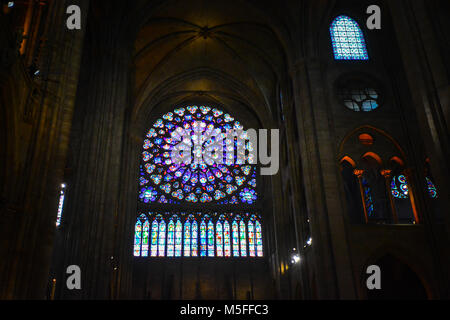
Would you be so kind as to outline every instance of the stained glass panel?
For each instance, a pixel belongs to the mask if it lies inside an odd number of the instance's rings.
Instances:
[[[191,252],[192,257],[197,257],[198,255],[198,230],[197,223],[195,220],[192,224],[192,229]]]
[[[184,227],[184,256],[186,257],[190,257],[191,255],[191,223],[190,221],[186,221]]]
[[[216,225],[216,244],[217,256],[219,257],[223,257],[224,253],[223,246],[223,226],[221,222],[219,220]]]
[[[394,177],[391,182],[391,190],[393,197],[400,199],[408,199],[409,197],[409,190],[405,175],[400,175],[395,177]]]
[[[213,222],[210,221],[208,224],[208,255],[209,257],[213,257],[215,256],[214,243],[214,226]]]
[[[181,213],[182,221],[177,214],[171,217],[167,224],[162,216],[158,214],[152,220],[151,226],[148,217],[144,214],[137,218],[135,227],[134,252],[135,257],[182,257],[197,257],[199,249],[198,242],[200,240],[200,257],[263,257],[263,251],[261,224],[259,219],[255,214],[249,218],[248,212],[244,217],[231,215],[221,215],[217,218],[218,214],[206,215],[202,218],[199,231],[196,219],[193,214],[186,218],[184,213]],[[230,228],[229,218],[233,221]]]
[[[159,224],[159,228],[158,245],[158,253],[159,257],[164,257],[165,255],[166,236],[166,224],[164,220],[161,220]]]
[[[232,230],[233,248],[233,256],[235,257],[239,257],[240,255],[239,233],[239,229],[238,222],[235,220],[232,225]]]
[[[255,257],[256,255],[255,240],[254,225],[252,221],[249,221],[248,226],[248,232],[249,250],[249,256],[251,257]]]
[[[135,235],[134,252],[134,256],[137,257],[141,256],[141,250],[142,232],[142,222],[138,219],[135,226]]]
[[[182,236],[183,238],[182,229],[182,224],[180,220],[178,220],[175,227],[175,257],[181,257],[182,253]]]
[[[433,199],[437,199],[438,197],[437,189],[436,188],[432,181],[429,177],[426,177],[427,186],[429,197]]]
[[[334,56],[335,60],[367,60],[369,59],[364,36],[357,22],[350,17],[341,15],[336,18],[332,23],[330,27],[331,40],[333,48]]]
[[[147,218],[145,218],[145,222],[143,226],[142,239],[142,247],[141,256],[144,257],[148,257],[149,243],[149,222]]]
[[[245,142],[248,136],[243,130],[243,126],[231,116],[218,109],[204,106],[192,106],[180,108],[166,114],[162,118],[157,120],[148,133],[143,145],[140,185],[140,200],[145,203],[172,203],[179,204],[183,202],[196,203],[236,204],[241,203],[252,204],[257,200],[256,183],[256,169],[254,165],[247,165],[241,161],[241,156],[251,162],[253,147],[250,142]],[[178,163],[173,163],[172,152],[180,150],[192,153],[189,161]],[[228,143],[224,133],[228,130],[236,130],[242,139],[237,139]],[[216,130],[220,130],[221,134],[215,137]]]
[[[157,256],[158,248],[158,239],[159,225],[157,221],[155,220],[152,224],[151,243],[151,255],[152,257],[156,257]]]
[[[207,250],[206,229],[206,225],[205,221],[202,221],[200,227],[200,256],[203,257],[207,255]]]
[[[224,251],[225,257],[230,257],[231,255],[231,247],[230,230],[230,226],[227,220],[224,223]]]
[[[259,221],[256,221],[256,240],[257,256],[259,257],[263,257],[263,251],[262,234],[262,230],[261,225]]]
[[[243,220],[240,223],[240,243],[241,257],[246,257],[247,255],[247,251],[246,226]]]
[[[372,191],[366,179],[364,178],[362,178],[362,183],[364,195],[364,205],[365,205],[368,217],[373,217],[374,213],[374,203],[372,197]]]
[[[174,255],[174,246],[175,236],[174,232],[175,226],[173,221],[171,220],[169,223],[168,227],[167,246],[167,256],[169,257],[173,257]]]

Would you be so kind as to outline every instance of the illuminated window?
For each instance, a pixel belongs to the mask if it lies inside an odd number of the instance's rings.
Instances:
[[[247,152],[253,148],[249,141],[242,146],[243,142],[235,141],[233,154],[227,154],[227,142],[225,138],[221,147],[223,152],[223,165],[218,160],[219,154],[210,152],[215,148],[219,148],[213,138],[209,138],[213,130],[219,129],[224,133],[228,130],[243,130],[242,125],[228,114],[222,111],[208,107],[194,107],[180,108],[166,114],[162,118],[157,120],[147,134],[143,146],[140,182],[140,200],[145,203],[178,204],[183,202],[194,203],[239,204],[239,203],[252,204],[257,200],[256,183],[256,170],[253,165],[237,164],[239,160],[237,153],[245,154],[246,160],[253,156]],[[179,146],[181,140],[191,147],[191,164],[173,163],[171,155]],[[195,132],[189,141],[183,140],[187,132]],[[199,144],[197,134],[204,140]],[[200,148],[195,148],[196,143]]]
[[[139,256],[146,257],[148,256],[149,244],[149,221],[145,215],[141,215],[138,219],[135,225],[135,233],[134,252],[134,256],[139,257]]]
[[[372,197],[372,191],[369,184],[365,178],[362,178],[362,183],[364,195],[364,204],[366,208],[368,218],[373,217],[374,213],[374,205]]]
[[[432,178],[426,177],[427,187],[428,193],[430,198],[433,199],[437,199],[438,197],[438,195],[437,190],[434,184],[431,179]]]
[[[400,199],[408,199],[409,197],[409,190],[405,175],[400,175],[394,177],[391,182],[391,192],[393,197]]]
[[[350,17],[341,15],[336,18],[332,23],[330,27],[330,32],[334,55],[335,60],[367,60],[369,59],[366,45],[363,34],[357,22]]]
[[[253,147],[242,125],[230,115],[218,109],[205,106],[179,107],[156,120],[144,138],[140,162],[139,183],[139,200],[140,212],[136,224],[135,249],[134,255],[140,257],[149,256],[153,258],[161,257],[174,259],[198,257],[205,258],[248,257],[248,238],[252,241],[253,257],[262,257],[262,242],[261,221],[259,217],[252,220],[252,235],[246,234],[251,230],[246,227],[250,220],[251,213],[239,214],[233,213],[238,203],[254,207],[258,200],[256,166],[242,162],[242,157],[250,163],[253,159]],[[172,152],[179,150],[180,144],[189,147],[191,154],[189,161],[178,163],[172,157]],[[235,134],[244,139],[229,139],[217,140],[209,134],[219,129],[223,134],[219,137],[224,137],[227,130],[236,130]],[[182,212],[177,208],[185,210],[186,204],[195,204],[202,207],[196,212]],[[143,250],[145,222],[143,217],[147,218],[147,256]],[[221,206],[230,213],[219,213],[209,210],[213,206]],[[152,208],[164,206],[164,212],[154,213]],[[211,153],[212,149],[222,149],[223,153]],[[148,206],[148,213],[142,214],[142,209]],[[223,158],[223,165],[218,161]]]
[[[168,221],[164,220],[162,215],[149,212],[148,215],[142,213],[138,218],[135,225],[134,257],[166,257],[170,258],[191,257],[207,257],[263,257],[263,238],[260,218],[256,215],[245,214],[243,218],[239,215],[211,213],[203,215],[199,213],[194,214],[182,213],[172,215]],[[198,227],[197,217],[201,217],[200,231]],[[231,225],[228,221],[233,221]]]
[[[58,228],[61,224],[63,210],[65,195],[65,191],[66,185],[62,183],[61,188],[59,200],[57,215],[56,225]]]
[[[372,88],[364,87],[348,87],[340,88],[338,93],[339,97],[344,105],[349,109],[358,112],[369,112],[374,110],[379,107],[379,101],[378,103],[379,96],[376,90]]]

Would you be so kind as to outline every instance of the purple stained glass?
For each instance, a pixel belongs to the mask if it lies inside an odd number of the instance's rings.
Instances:
[[[212,134],[216,130],[223,132],[219,136],[224,138],[226,130],[236,130],[244,139],[248,137],[241,124],[228,114],[218,109],[205,106],[189,106],[175,109],[156,121],[144,140],[143,147],[140,183],[141,187],[139,198],[143,203],[172,203],[179,204],[183,202],[196,203],[236,204],[241,203],[253,204],[257,199],[256,180],[254,174],[254,165],[243,164],[238,155],[249,158],[247,162],[251,163],[255,159],[250,159],[253,148],[250,142],[244,143],[240,140],[220,139]],[[180,145],[190,149],[190,162],[182,163],[172,163],[172,152],[180,149]],[[190,135],[185,134],[190,131]]]

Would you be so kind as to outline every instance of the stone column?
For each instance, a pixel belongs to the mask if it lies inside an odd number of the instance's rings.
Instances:
[[[64,252],[64,266],[79,265],[82,273],[82,291],[70,291],[63,288],[60,296],[66,299],[109,299],[115,292],[115,282],[117,265],[114,261],[114,242],[117,225],[115,220],[125,212],[119,212],[122,186],[121,172],[123,168],[126,114],[126,110],[129,103],[133,36],[123,37],[120,15],[124,12],[115,8],[105,8],[107,15],[91,20],[88,31],[90,42],[86,44],[79,94],[72,138],[72,146],[75,156],[74,175],[70,194],[67,198],[65,213],[67,230]],[[65,278],[64,270],[61,270],[59,283]]]
[[[360,188],[361,200],[362,201],[366,225],[368,222],[368,216],[367,209],[365,201],[364,190],[362,182],[362,176],[364,172],[364,170],[361,170],[355,169],[353,173],[358,178],[359,188]]]
[[[322,63],[318,60],[312,58],[298,61],[295,65],[292,73],[296,114],[299,127],[300,146],[303,170],[304,174],[303,181],[306,193],[307,210],[311,224],[311,232],[314,243],[312,247],[313,264],[316,270],[317,277],[318,299],[356,299],[356,292],[348,243],[346,215],[339,188],[340,183],[338,162],[335,156],[337,152],[332,129],[329,125],[329,116],[332,112],[328,109],[329,103],[326,98],[327,94],[324,89],[323,82]]]
[[[385,185],[386,191],[390,204],[392,217],[394,222],[394,224],[398,224],[398,216],[391,190],[390,189],[390,185],[392,177],[391,173],[393,172],[390,170],[385,169],[380,171],[381,175],[385,178]]]

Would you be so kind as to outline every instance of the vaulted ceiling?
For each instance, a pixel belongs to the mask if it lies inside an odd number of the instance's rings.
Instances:
[[[270,122],[277,110],[278,82],[287,75],[286,56],[278,31],[274,31],[274,21],[272,16],[267,15],[267,11],[260,10],[248,1],[230,0],[190,0],[188,1],[169,1],[151,11],[139,32],[135,44],[135,85],[134,89],[135,105],[134,116],[138,117],[145,113],[164,112],[166,107],[184,103],[207,102],[220,106],[240,115],[248,125],[258,125],[252,120],[257,119],[259,124]]]

